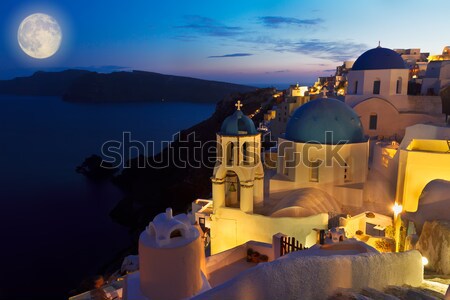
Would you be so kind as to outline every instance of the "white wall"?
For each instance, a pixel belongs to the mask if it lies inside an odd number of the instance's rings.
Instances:
[[[278,176],[270,180],[270,193],[285,191],[306,187],[315,187],[326,191],[336,198],[339,204],[357,207],[362,206],[363,186],[361,185],[359,189],[355,184],[363,184],[366,180],[368,171],[369,142],[355,143],[340,145],[324,145],[297,143],[282,139],[279,139],[279,147]],[[303,153],[308,153],[308,160],[313,161],[318,159],[324,162],[318,168],[319,177],[317,182],[310,181],[310,176],[311,168],[302,157]],[[338,153],[342,159],[346,161],[348,165],[347,169],[348,181],[344,179],[345,170],[346,168],[342,166],[329,155],[335,147],[339,147]],[[286,161],[291,159],[295,160],[289,166],[287,175],[285,175],[285,169]],[[287,148],[283,152],[283,147]]]
[[[360,117],[364,130],[365,134],[371,137],[379,136],[388,137],[396,135],[400,137],[404,135],[406,127],[421,123],[444,123],[445,118],[443,114],[436,114],[436,111],[440,111],[440,97],[410,96],[391,97],[394,101],[390,101],[376,97],[372,97],[356,104],[353,108]],[[374,130],[369,129],[369,121],[372,114],[377,114],[377,128]],[[406,112],[401,112],[400,109]]]
[[[194,297],[195,300],[238,299],[256,300],[273,299],[327,299],[331,296],[340,288],[349,288],[357,290],[367,287],[378,289],[382,289],[390,285],[396,285],[401,286],[405,284],[413,286],[421,285],[423,278],[423,269],[420,252],[416,251],[398,253],[328,256],[324,257],[312,256],[308,257],[297,255],[303,251],[289,254],[272,262],[261,264],[239,275],[228,282]]]
[[[309,247],[316,243],[316,232],[312,229],[316,228],[323,229],[327,228],[328,220],[328,214],[324,213],[304,218],[290,218],[286,217],[278,218],[273,218],[266,216],[254,214],[247,214],[237,209],[229,208],[221,208],[216,210],[215,214],[211,216],[211,253],[214,254],[221,252],[245,243],[251,240],[268,243],[272,243],[272,236],[279,232],[295,237],[301,243]]]
[[[355,105],[369,96],[376,97],[388,97],[392,95],[407,95],[407,90],[409,71],[406,69],[388,69],[384,70],[367,70],[351,71],[349,72],[348,87],[348,93],[345,100],[348,105],[353,106]],[[376,95],[373,94],[374,80],[380,80],[380,93]],[[397,79],[401,79],[401,89],[400,93],[396,93]],[[355,81],[358,81],[358,90],[357,94],[354,94]]]

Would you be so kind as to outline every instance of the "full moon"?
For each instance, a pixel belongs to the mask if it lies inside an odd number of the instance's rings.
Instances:
[[[22,50],[28,55],[34,58],[43,59],[50,57],[56,53],[60,47],[62,36],[61,28],[54,18],[46,14],[37,13],[29,16],[22,21],[18,30],[18,42]]]

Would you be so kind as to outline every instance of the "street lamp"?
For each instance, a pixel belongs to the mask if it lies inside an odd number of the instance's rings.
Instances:
[[[395,252],[399,252],[400,236],[401,220],[400,215],[403,209],[402,205],[399,205],[396,201],[393,207],[394,216],[395,236]]]
[[[401,213],[403,208],[401,204],[400,206],[398,203],[395,203],[393,207],[394,215],[395,218]]]

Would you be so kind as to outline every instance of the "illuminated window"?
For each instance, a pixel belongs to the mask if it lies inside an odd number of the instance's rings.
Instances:
[[[309,181],[312,182],[318,182],[319,180],[319,169],[320,161],[318,160],[314,162],[310,162],[310,176]]]
[[[373,94],[380,94],[380,87],[381,83],[380,80],[375,80],[373,84]]]
[[[369,130],[376,130],[377,128],[377,114],[372,114],[370,115],[369,124]]]

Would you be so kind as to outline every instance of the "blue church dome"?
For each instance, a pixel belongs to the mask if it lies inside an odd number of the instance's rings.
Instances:
[[[399,54],[392,50],[387,48],[378,47],[369,50],[360,55],[353,65],[352,70],[369,70],[392,69],[405,69],[406,66],[403,60]]]
[[[243,114],[242,110],[236,110],[232,115],[227,117],[222,124],[220,132],[221,135],[237,136],[238,135],[250,135],[257,134],[257,131],[253,122],[250,118]]]
[[[362,125],[358,116],[355,111],[343,102],[332,98],[320,98],[311,101],[301,106],[295,110],[286,127],[285,138],[292,141],[306,143],[304,142],[327,144],[337,144],[345,142],[350,143],[357,143],[365,141]],[[332,134],[325,132],[332,132]]]

